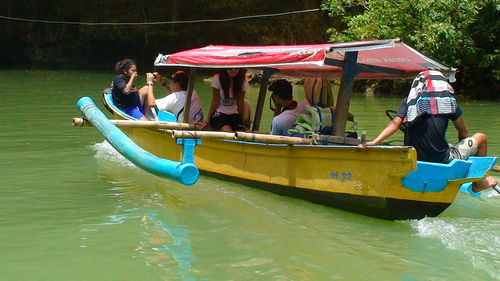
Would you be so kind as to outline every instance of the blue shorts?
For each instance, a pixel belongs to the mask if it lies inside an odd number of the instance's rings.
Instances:
[[[139,97],[139,94],[138,91],[136,95],[137,107],[129,107],[122,110],[124,112],[130,116],[131,116],[137,119],[140,119],[145,116],[143,112],[144,112],[144,109],[142,105],[141,101]]]
[[[141,110],[139,108],[135,107],[129,107],[122,110],[122,111],[130,116],[131,116],[137,119],[140,119],[145,116]]]

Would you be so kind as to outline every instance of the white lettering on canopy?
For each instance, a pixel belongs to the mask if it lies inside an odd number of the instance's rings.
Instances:
[[[361,63],[381,63],[381,60],[376,58],[367,58],[369,59],[364,59],[358,61]]]
[[[197,51],[195,50],[190,52],[193,55],[206,55],[208,50],[211,55],[217,57],[236,57],[242,54],[250,54],[254,53],[255,54],[260,53],[264,54],[275,53],[284,53],[289,52],[289,55],[315,55],[320,52],[325,50],[325,48],[306,48],[298,46],[299,47],[284,47],[282,46],[274,48],[270,47],[258,48],[235,48],[233,49],[222,46],[206,46],[208,47],[201,48]]]
[[[399,57],[401,58],[383,58],[384,62],[388,62],[403,63],[410,62],[411,60],[407,58],[403,57]]]

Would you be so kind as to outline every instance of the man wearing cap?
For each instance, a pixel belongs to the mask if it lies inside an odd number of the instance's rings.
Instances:
[[[269,89],[272,93],[270,98],[271,108],[274,112],[274,117],[272,121],[272,126],[271,135],[283,135],[287,137],[289,128],[292,128],[298,115],[306,113],[305,106],[310,104],[306,99],[300,102],[293,101],[292,89],[292,85],[287,81],[283,79],[279,79],[270,85]],[[275,107],[272,106],[273,102]]]
[[[161,77],[158,73],[154,73],[159,83],[172,94],[160,99],[156,99],[156,105],[159,110],[172,112],[176,117],[178,122],[182,122],[184,117],[184,107],[186,102],[187,96],[188,75],[183,71],[177,71],[170,76],[172,80],[169,84],[165,81]],[[203,121],[203,116],[200,99],[196,91],[193,89],[189,113],[188,123],[194,123]]]

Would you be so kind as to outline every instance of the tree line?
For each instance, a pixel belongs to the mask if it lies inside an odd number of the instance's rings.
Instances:
[[[318,12],[283,16],[246,19],[238,21],[156,25],[152,26],[132,25],[101,26],[52,24],[0,19],[0,40],[5,43],[0,46],[0,67],[35,68],[56,68],[111,69],[116,61],[125,57],[136,58],[142,69],[150,70],[152,62],[158,53],[168,53],[212,44],[261,45],[304,44],[397,38],[434,59],[458,69],[457,82],[453,84],[458,95],[467,98],[499,99],[500,58],[498,36],[500,29],[500,0],[281,0],[268,1],[258,0],[231,1],[185,0],[153,0],[146,2],[129,0],[87,1],[81,0],[67,1],[47,0],[41,1],[19,0],[0,0],[0,15],[19,18],[79,22],[146,22],[228,18],[316,8],[321,6],[322,11]],[[367,81],[359,87],[371,86],[385,93],[404,92],[408,85],[408,81]]]
[[[322,6],[332,18],[340,18],[342,23],[341,27],[329,28],[328,33],[332,42],[339,42],[363,40],[400,38],[404,42],[436,60],[458,69],[454,86],[457,94],[462,97],[471,98],[498,99],[500,91],[500,54],[498,36],[500,32],[500,0],[435,0],[431,1],[411,0],[324,0]],[[392,86],[397,87],[397,83]]]

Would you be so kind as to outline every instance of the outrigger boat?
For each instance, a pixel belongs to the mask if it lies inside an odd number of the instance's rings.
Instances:
[[[344,136],[348,115],[353,79],[383,79],[412,78],[422,71],[430,69],[439,70],[453,80],[455,70],[427,57],[396,39],[333,44],[277,46],[209,46],[157,57],[154,65],[158,67],[189,68],[188,104],[194,87],[196,69],[246,68],[262,75],[252,132],[239,132],[231,133],[195,130],[191,124],[177,123],[174,116],[162,112],[158,121],[138,121],[120,111],[113,103],[109,93],[104,95],[104,102],[118,120],[110,120],[95,106],[90,98],[81,98],[77,105],[83,113],[85,121],[74,119],[74,125],[89,123],[96,127],[117,150],[138,166],[152,173],[177,180],[187,185],[193,184],[198,180],[199,172],[232,181],[242,182],[250,186],[304,199],[365,215],[389,220],[412,219],[437,216],[453,202],[461,185],[484,179],[497,162],[497,157],[471,157],[468,161],[454,160],[448,164],[440,164],[417,161],[415,148],[407,146],[374,146],[362,151],[356,147],[363,140]],[[320,77],[332,79],[340,79],[341,83],[336,105],[333,134],[326,136],[316,135],[312,138],[272,136],[258,132],[266,95],[267,84],[272,75],[294,77]],[[184,110],[189,111],[189,103]],[[190,114],[184,113],[185,119]]]

